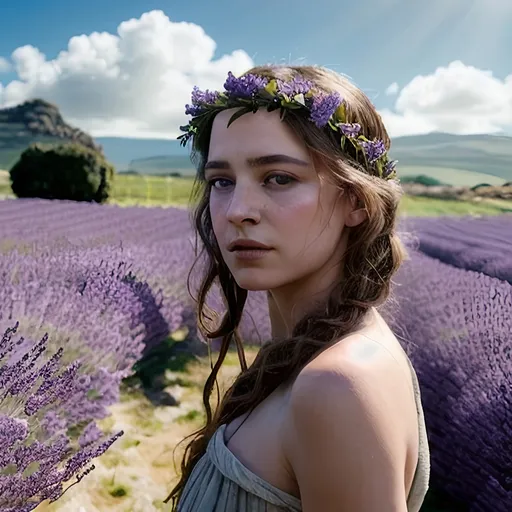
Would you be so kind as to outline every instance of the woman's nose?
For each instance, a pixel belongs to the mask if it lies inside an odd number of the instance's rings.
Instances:
[[[261,218],[261,209],[262,203],[260,195],[260,191],[254,185],[241,183],[237,183],[234,188],[233,192],[230,196],[227,211],[227,220],[236,225],[248,222],[256,224],[260,222]]]

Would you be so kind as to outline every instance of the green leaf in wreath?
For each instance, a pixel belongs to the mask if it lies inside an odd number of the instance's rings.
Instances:
[[[346,114],[347,116],[346,109],[346,105],[345,101],[342,101],[342,102],[337,108],[335,112],[335,116],[338,121],[338,122],[345,123],[346,121]]]
[[[277,94],[278,88],[277,82],[275,79],[271,79],[265,87],[264,90],[271,95],[274,96]]]

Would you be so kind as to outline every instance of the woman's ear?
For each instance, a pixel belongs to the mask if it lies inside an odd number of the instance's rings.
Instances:
[[[360,224],[366,220],[368,216],[368,213],[363,202],[359,198],[352,194],[349,194],[348,199],[349,206],[345,223],[346,227],[354,227]]]
[[[367,218],[367,210],[364,208],[357,208],[359,209],[352,210],[349,214],[344,224],[348,227],[354,227],[364,222]]]

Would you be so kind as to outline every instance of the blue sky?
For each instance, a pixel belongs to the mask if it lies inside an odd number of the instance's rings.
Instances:
[[[18,48],[28,45],[38,49],[49,62],[56,59],[72,37],[105,31],[115,36],[121,23],[155,10],[163,11],[170,24],[183,21],[198,25],[217,44],[212,61],[242,49],[255,64],[274,62],[311,63],[324,65],[351,77],[369,96],[390,121],[395,132],[444,130],[459,133],[464,131],[509,132],[512,124],[512,79],[505,81],[512,72],[512,2],[508,0],[369,0],[362,2],[339,0],[318,0],[314,2],[260,0],[256,2],[228,0],[207,1],[91,0],[85,2],[20,0],[1,5],[0,52],[4,70],[0,75],[0,106],[13,104],[34,95],[45,95],[60,106],[65,116],[97,133],[123,134],[131,130],[145,136],[161,132],[161,120],[138,117],[138,113],[121,106],[112,114],[118,122],[101,124],[101,110],[112,103],[105,97],[93,100],[92,89],[83,83],[100,80],[80,72],[80,85],[74,90],[85,90],[84,102],[95,121],[86,118],[84,110],[74,106],[82,101],[75,95],[71,103],[71,87],[79,78],[67,75],[65,91],[62,80],[49,87],[41,71],[34,71],[34,55],[24,55],[22,64],[11,61],[11,54]],[[478,117],[487,107],[491,117],[476,121],[468,116],[468,101],[473,101]],[[207,65],[203,76],[194,71],[199,80],[211,83],[212,70]],[[140,84],[132,89],[138,93],[135,101],[145,92]],[[394,94],[386,94],[386,89],[394,82]],[[11,84],[21,76],[25,86]],[[187,52],[176,44],[170,51]],[[165,65],[173,72],[173,63],[167,59]],[[497,95],[506,105],[500,108],[496,100]],[[441,119],[449,110],[451,117],[448,121]],[[102,88],[98,88],[95,97],[102,96]],[[147,34],[137,44],[146,44]],[[155,69],[156,59],[146,71]],[[32,63],[23,77],[27,62]],[[169,113],[169,121],[178,115]],[[172,98],[182,98],[177,91]]]

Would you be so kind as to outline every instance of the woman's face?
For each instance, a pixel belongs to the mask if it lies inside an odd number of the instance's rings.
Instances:
[[[337,187],[325,179],[325,169],[315,167],[307,148],[287,124],[281,121],[278,113],[261,110],[254,114],[244,114],[227,129],[227,122],[235,110],[227,110],[219,113],[214,120],[205,172],[206,180],[211,184],[210,209],[214,232],[224,260],[240,287],[250,290],[273,290],[307,281],[325,280],[325,272],[338,272],[344,248],[344,226],[350,223],[351,204]],[[265,248],[250,247],[259,244]]]

